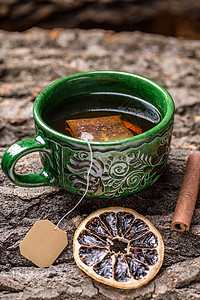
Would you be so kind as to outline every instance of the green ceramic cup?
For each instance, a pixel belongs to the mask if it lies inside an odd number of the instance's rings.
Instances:
[[[86,177],[90,162],[90,152],[86,141],[67,136],[56,131],[46,124],[44,120],[47,113],[59,107],[69,106],[69,111],[72,104],[69,100],[72,96],[84,95],[88,93],[103,92],[121,93],[137,97],[145,100],[154,105],[159,111],[162,117],[161,122],[151,129],[139,135],[126,139],[107,142],[90,141],[93,153],[93,166],[90,175],[90,183],[87,197],[102,198],[125,196],[137,192],[147,187],[156,181],[162,173],[167,163],[173,124],[174,106],[173,100],[167,91],[158,84],[144,77],[129,73],[114,71],[92,71],[78,74],[66,77],[55,82],[43,90],[39,95],[34,103],[33,112],[35,123],[36,137],[32,139],[28,139],[17,142],[10,147],[4,154],[2,160],[2,168],[11,181],[17,185],[27,187],[52,186],[59,186],[71,192],[82,195],[86,188]],[[32,152],[39,152],[44,170],[38,174],[34,174],[20,175],[15,173],[15,164],[21,157]],[[116,110],[120,103],[104,103],[95,104],[96,108],[109,107]],[[87,108],[88,104],[84,101],[79,100],[78,103],[73,103],[73,106],[82,111]],[[133,104],[129,102],[128,109],[131,109]]]

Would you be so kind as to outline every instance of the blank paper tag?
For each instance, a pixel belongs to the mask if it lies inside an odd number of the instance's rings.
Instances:
[[[49,267],[56,259],[68,244],[67,237],[65,232],[59,228],[54,229],[56,227],[53,223],[48,220],[41,220],[36,222],[19,245],[21,254],[29,260],[39,267]]]

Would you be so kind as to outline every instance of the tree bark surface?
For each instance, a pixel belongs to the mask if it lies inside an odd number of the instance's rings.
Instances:
[[[199,39],[199,24],[200,4],[199,0],[192,0],[192,5],[190,0],[169,0],[167,1],[153,0],[100,0],[30,0],[0,0],[0,28],[7,30],[17,30],[22,31],[35,26],[51,29],[56,27],[67,28],[84,28],[82,29],[95,28],[110,29],[118,31],[127,30],[140,30],[146,32],[150,32],[176,36],[184,36],[195,39]]]
[[[1,249],[0,260],[0,299],[16,300],[21,299],[100,299],[104,300],[111,299],[200,299],[200,213],[199,196],[189,232],[182,233],[171,231],[171,222],[182,182],[187,158],[191,153],[200,151],[200,97],[200,41],[196,41],[145,34],[138,32],[127,32],[115,33],[111,31],[96,30],[60,29],[46,30],[35,28],[22,33],[0,31],[0,41],[1,45],[0,58],[0,158],[10,144],[22,139],[34,137],[34,124],[32,110],[34,100],[41,90],[52,82],[67,75],[90,70],[112,69],[131,72],[146,76],[164,86],[171,94],[174,99],[176,108],[174,129],[169,160],[165,172],[152,187],[128,197],[102,200],[86,198],[72,214],[62,222],[60,227],[68,233],[68,245],[51,267],[40,269],[19,254],[19,244],[36,220],[47,219],[55,223],[75,204],[79,197],[61,189],[48,187],[38,188],[24,188],[13,185],[0,169],[0,245]],[[165,256],[163,266],[155,278],[145,285],[135,290],[120,290],[98,283],[82,272],[74,262],[72,244],[74,231],[83,219],[90,213],[100,208],[115,205],[129,207],[146,216],[162,234],[165,246]],[[18,172],[38,172],[41,168],[38,162],[38,154],[34,153],[22,158],[17,165]]]

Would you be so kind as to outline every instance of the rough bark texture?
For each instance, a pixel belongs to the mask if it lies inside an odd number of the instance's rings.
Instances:
[[[200,39],[200,21],[199,17],[200,13],[200,4],[199,0],[192,0],[192,5],[190,0],[170,0],[166,1],[154,0],[97,0],[99,1],[91,0],[0,0],[0,28],[7,30],[18,30],[22,31],[32,27],[37,26],[50,29],[55,27],[68,28],[97,28],[110,29],[118,31],[125,30],[140,30],[146,32],[150,32],[176,36],[183,36],[195,39]]]
[[[172,144],[172,148],[166,171],[153,186],[137,194],[123,198],[104,200],[85,199],[72,215],[61,223],[61,228],[68,232],[69,245],[50,268],[40,269],[20,255],[18,245],[35,221],[41,219],[48,219],[56,224],[63,215],[77,200],[77,196],[58,188],[24,188],[18,187],[11,183],[0,170],[0,202],[1,206],[0,219],[0,244],[1,248],[0,261],[0,299],[130,299],[200,299],[200,230],[199,197],[196,207],[189,232],[179,233],[171,230],[171,223],[185,168],[186,160],[189,154],[200,150],[200,102],[199,98],[200,90],[200,42],[138,33],[116,33],[100,30],[50,30],[33,29],[23,33],[16,33],[0,32],[1,49],[0,56],[0,75],[1,79],[0,94],[0,157],[9,145],[18,140],[34,137],[34,124],[32,114],[33,101],[40,91],[51,82],[59,78],[78,72],[99,69],[114,69],[137,73],[153,79],[168,89],[174,99],[176,107],[175,122]],[[149,218],[163,236],[165,247],[165,257],[163,266],[155,279],[136,290],[123,291],[100,284],[81,272],[74,262],[72,251],[72,241],[74,232],[81,220],[94,210],[113,205],[119,205],[132,208]],[[36,171],[40,169],[37,154],[31,154],[19,161],[17,167],[19,171]]]

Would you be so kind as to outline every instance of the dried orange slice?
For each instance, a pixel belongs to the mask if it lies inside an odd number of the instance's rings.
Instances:
[[[109,207],[97,211],[88,216],[80,225],[76,231],[74,236],[73,247],[74,258],[78,266],[90,276],[96,280],[108,285],[120,288],[127,289],[136,288],[146,283],[156,275],[162,264],[164,256],[164,246],[162,238],[160,234],[151,223],[148,219],[129,208],[117,207]]]

